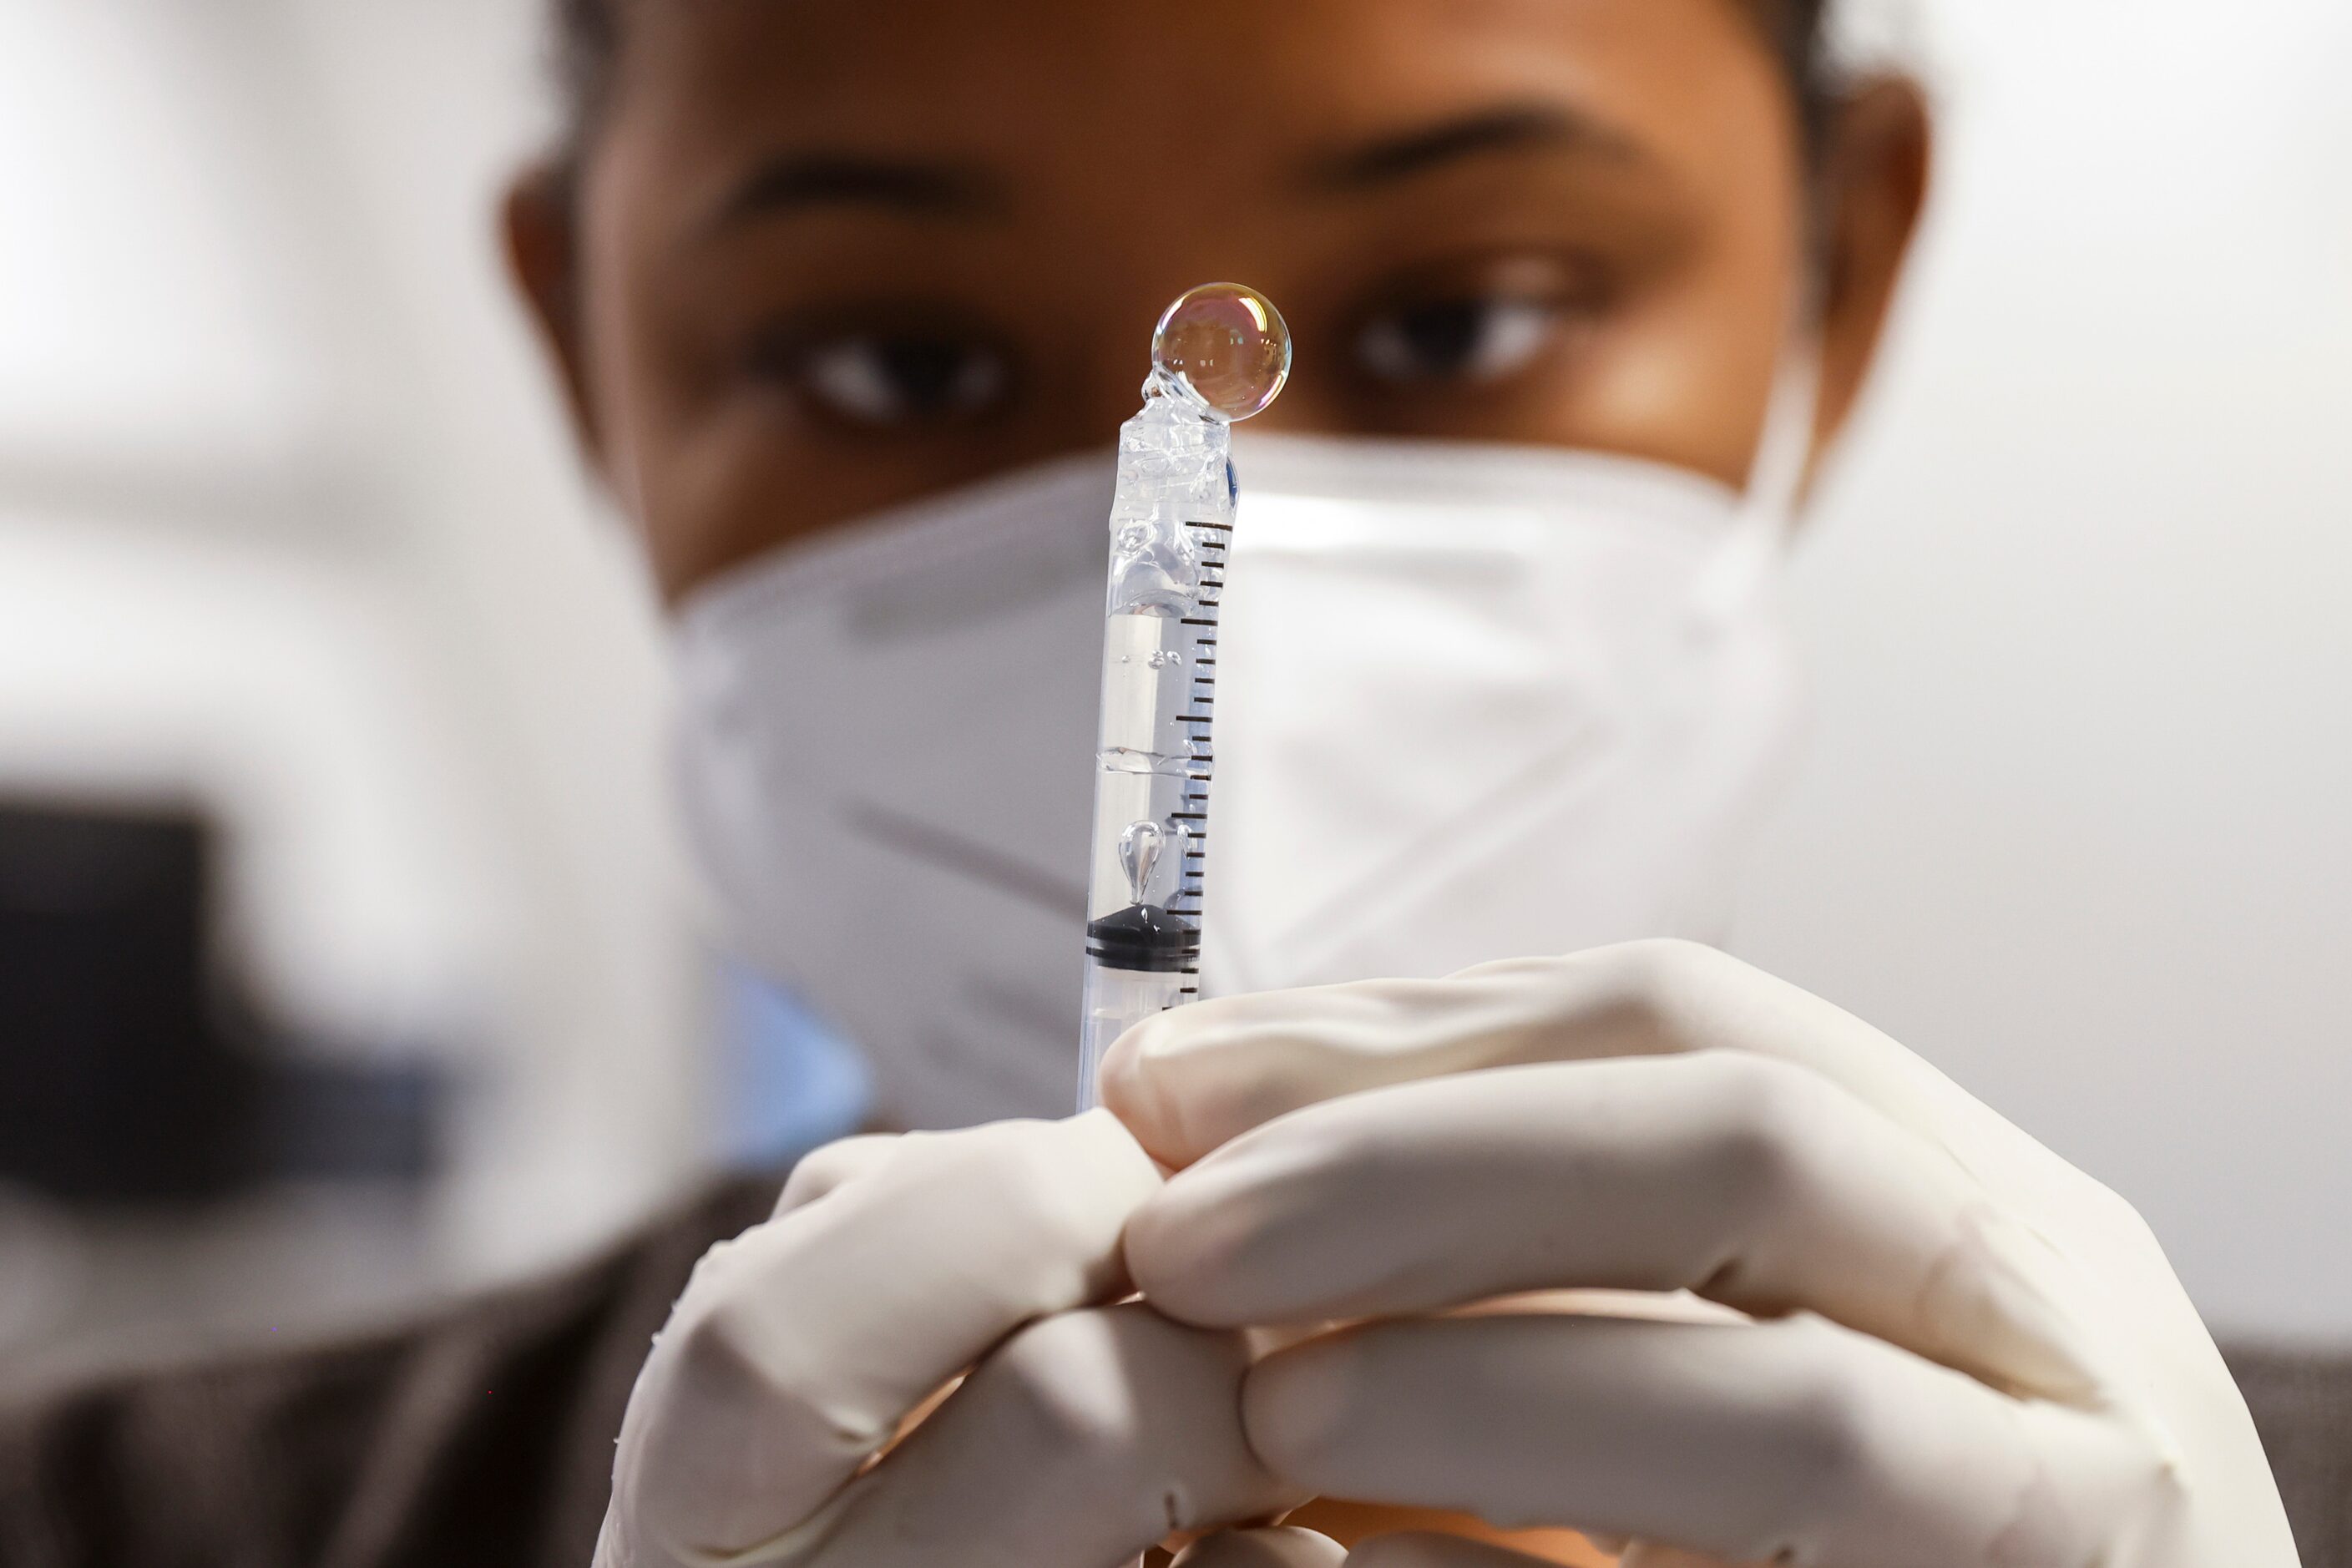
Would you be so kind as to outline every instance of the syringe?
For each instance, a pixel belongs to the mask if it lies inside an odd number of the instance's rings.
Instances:
[[[1141,411],[1122,428],[1113,511],[1087,936],[1080,1109],[1097,1104],[1097,1074],[1105,1052],[1129,1026],[1197,997],[1208,847],[1220,612],[1238,495],[1231,462],[1230,424],[1264,411],[1280,393],[1292,363],[1288,330],[1268,300],[1240,284],[1213,284],[1186,293],[1160,320]]]

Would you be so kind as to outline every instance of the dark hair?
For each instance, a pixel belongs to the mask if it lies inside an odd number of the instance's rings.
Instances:
[[[1801,125],[1809,151],[1818,153],[1825,143],[1839,88],[1831,54],[1827,20],[1831,0],[1773,0],[1768,21],[1797,100]]]
[[[621,23],[618,9],[621,0],[554,0],[556,75],[562,100],[563,142],[567,162],[576,161],[601,121],[616,67],[621,43]]]
[[[567,150],[574,159],[593,135],[610,92],[623,41],[622,10],[630,0],[554,0],[558,73],[564,96]],[[1829,0],[1759,0],[1749,7],[1772,35],[1794,86],[1808,144],[1820,148],[1836,92],[1828,58],[1825,19]]]

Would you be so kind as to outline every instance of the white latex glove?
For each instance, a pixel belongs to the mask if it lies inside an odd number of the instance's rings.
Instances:
[[[1706,948],[1647,942],[1571,958],[1491,965],[1444,982],[1375,984],[1203,1003],[1148,1024],[1120,1041],[1104,1069],[1105,1099],[1176,1175],[1131,1221],[1126,1255],[1138,1287],[1163,1313],[1202,1327],[1374,1320],[1275,1353],[1248,1373],[1243,1408],[1252,1447],[1284,1479],[1328,1496],[1474,1513],[1505,1528],[1553,1525],[1646,1542],[1628,1562],[1748,1561],[1843,1568],[2286,1568],[2297,1555],[2246,1407],[2147,1228],[2134,1212],[1872,1027]],[[1450,1309],[1559,1288],[1694,1293],[1742,1313],[1585,1316],[1528,1306],[1437,1317]],[[1352,1563],[1452,1568],[1517,1559],[1420,1536],[1360,1549]],[[1235,1539],[1215,1550],[1286,1552],[1265,1561],[1313,1564],[1299,1544]]]
[[[1276,1513],[1290,1500],[1245,1449],[1236,1411],[1248,1353],[1238,1335],[1182,1328],[1139,1306],[1105,1307],[1129,1292],[1118,1256],[1121,1227],[1161,1178],[1129,1134],[1106,1113],[1066,1122],[1005,1124],[950,1134],[855,1140],[811,1156],[792,1177],[775,1218],[705,1256],[637,1380],[623,1426],[597,1568],[792,1564],[848,1568],[1105,1568],[1175,1532]],[[975,1369],[946,1404],[874,1464],[910,1415],[966,1368]]]

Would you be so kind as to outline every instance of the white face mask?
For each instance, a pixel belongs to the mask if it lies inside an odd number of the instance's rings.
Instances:
[[[1494,959],[1562,953],[1641,936],[1721,937],[1739,863],[1790,747],[1800,685],[1778,590],[1786,508],[1749,506],[1717,481],[1654,465],[1559,449],[1292,440],[1239,447],[1244,490],[1223,614],[1213,845],[1204,937],[1204,992],[1232,994],[1381,977],[1435,977]]]
[[[1552,449],[1259,436],[1236,443],[1243,493],[1223,623],[1204,987],[1213,993],[1451,972],[1469,964],[1652,935],[1717,935],[1741,852],[1782,763],[1798,705],[1777,569],[1804,453],[1809,398],[1783,397],[1748,500],[1708,479],[1644,462]],[[908,1128],[1066,1113],[1075,1068],[1110,460],[1066,459],[898,510],[752,563],[695,596],[678,626],[683,787],[733,943],[843,1026],[869,1057],[882,1116]]]

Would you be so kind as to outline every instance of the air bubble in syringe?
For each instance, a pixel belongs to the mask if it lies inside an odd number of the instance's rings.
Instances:
[[[1122,835],[1118,851],[1122,868],[1126,872],[1134,902],[1139,905],[1149,902],[1147,896],[1166,841],[1159,823],[1146,820],[1131,824]]]
[[[1156,775],[1175,778],[1191,778],[1198,762],[1193,756],[1175,756],[1129,748],[1113,748],[1098,752],[1097,763],[1104,771],[1136,776]]]

